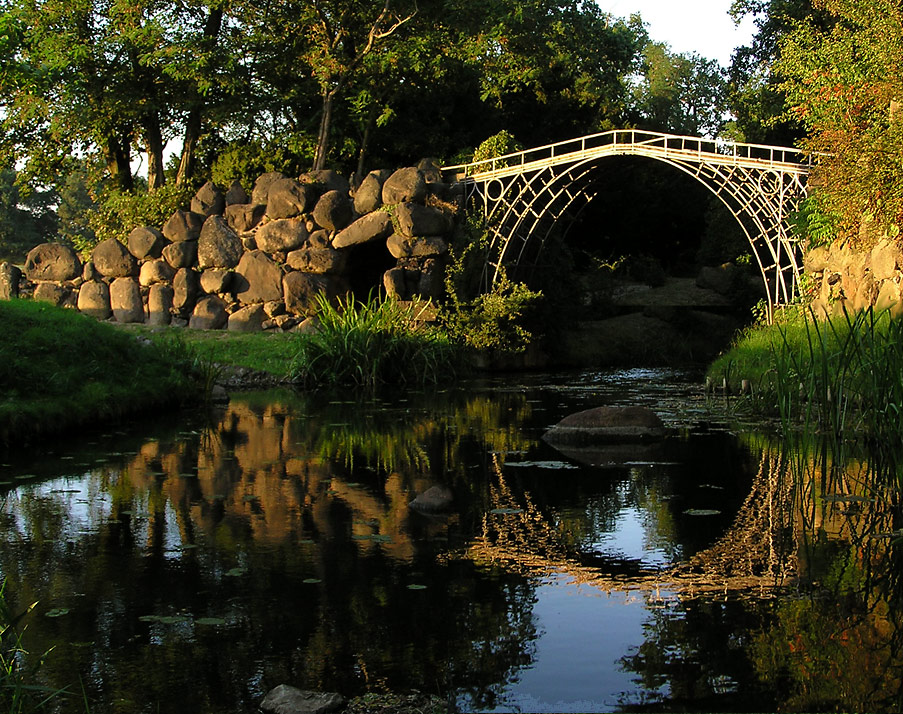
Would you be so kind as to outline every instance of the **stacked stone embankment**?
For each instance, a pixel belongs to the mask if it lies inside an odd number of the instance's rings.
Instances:
[[[872,308],[879,311],[889,310],[893,316],[903,315],[903,305],[901,291],[903,280],[903,245],[900,241],[884,237],[865,250],[852,245],[839,243],[810,249],[804,257],[804,289],[812,299],[811,306],[817,317],[840,317],[846,311],[850,313]]]
[[[163,226],[137,226],[123,243],[111,238],[98,244],[84,263],[68,245],[45,243],[29,252],[23,272],[9,263],[0,264],[0,300],[31,294],[36,299],[75,309],[101,320],[244,331],[267,329],[286,331],[298,327],[315,312],[317,294],[334,300],[353,288],[377,291],[401,300],[438,298],[443,287],[449,242],[464,202],[460,186],[442,183],[438,168],[428,161],[396,171],[372,171],[353,192],[347,180],[332,171],[312,172],[293,179],[275,171],[258,177],[250,196],[237,181],[227,190],[208,182],[195,195],[188,210],[177,210]]]

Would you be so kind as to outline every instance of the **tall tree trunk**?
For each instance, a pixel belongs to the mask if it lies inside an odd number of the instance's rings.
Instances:
[[[329,136],[331,124],[332,111],[336,90],[324,92],[323,99],[323,105],[313,169],[316,170],[321,170],[325,168],[327,154],[329,147]]]
[[[164,143],[162,137],[158,114],[154,112],[146,119],[145,132],[146,149],[148,164],[148,188],[151,192],[165,185],[165,178],[163,160]]]
[[[106,141],[105,156],[108,172],[118,188],[124,191],[131,191],[134,187],[133,179],[131,171],[129,133],[124,131],[121,136],[108,136]]]
[[[193,178],[196,161],[195,153],[201,132],[202,120],[202,113],[205,102],[198,92],[190,103],[190,108],[186,120],[182,154],[176,178],[177,185],[183,185]],[[221,30],[223,17],[223,8],[211,8],[204,29],[204,43],[205,50],[212,49]]]

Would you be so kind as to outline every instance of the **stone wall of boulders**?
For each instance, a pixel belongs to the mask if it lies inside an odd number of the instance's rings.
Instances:
[[[354,191],[348,181],[332,171],[311,172],[294,179],[275,172],[259,176],[249,196],[238,182],[226,189],[207,182],[193,198],[189,210],[177,210],[163,226],[136,226],[125,243],[110,239],[98,244],[84,263],[69,246],[52,242],[35,247],[28,255],[23,272],[9,263],[0,264],[0,299],[31,295],[36,299],[75,309],[104,321],[247,331],[270,329],[283,331],[298,328],[314,313],[317,293],[334,299],[356,288],[362,292],[380,288],[384,294],[403,300],[436,298],[442,293],[449,240],[464,205],[460,186],[442,183],[439,171],[429,160],[394,172],[373,170]]]
[[[884,237],[867,250],[858,249],[848,244],[837,243],[810,249],[804,257],[804,291],[812,298],[811,307],[817,316],[837,317],[842,315],[844,311],[855,312],[871,308],[881,311],[889,309],[894,316],[903,315],[903,246],[900,241]]]

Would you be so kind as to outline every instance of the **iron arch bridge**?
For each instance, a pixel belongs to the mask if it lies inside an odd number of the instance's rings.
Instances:
[[[479,206],[487,220],[490,236],[489,256],[484,267],[483,283],[486,290],[498,277],[503,267],[525,278],[536,268],[543,248],[556,226],[562,223],[565,231],[597,195],[593,179],[602,159],[612,156],[643,156],[665,162],[696,178],[723,202],[740,225],[750,244],[764,281],[770,315],[774,305],[788,302],[794,296],[801,268],[800,248],[789,232],[788,218],[807,194],[807,182],[813,161],[797,149],[731,142],[637,130],[614,130],[552,144],[482,161],[443,168],[444,179],[464,183],[468,206]]]

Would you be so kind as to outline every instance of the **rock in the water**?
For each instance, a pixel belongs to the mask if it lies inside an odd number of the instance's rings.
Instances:
[[[449,509],[453,502],[453,496],[452,492],[447,486],[437,485],[432,487],[420,494],[410,503],[410,507],[418,511],[429,513],[440,513]]]
[[[161,256],[163,248],[166,244],[166,240],[161,231],[149,226],[143,226],[133,229],[127,238],[128,248],[129,252],[138,260],[149,258],[157,258]]]
[[[82,265],[73,249],[68,246],[57,243],[47,243],[36,246],[28,253],[24,267],[27,279],[34,281],[64,281],[76,279],[82,272]]]
[[[345,248],[387,238],[394,231],[391,217],[386,211],[376,211],[360,218],[336,235],[332,244],[334,248],[339,249]]]
[[[226,203],[224,190],[209,180],[201,187],[191,201],[190,208],[192,212],[208,217],[215,215],[223,215]]]
[[[308,237],[308,233],[305,222],[300,218],[286,218],[270,221],[259,228],[255,237],[257,248],[267,253],[272,254],[279,252],[287,252],[300,248]]]
[[[275,181],[270,185],[267,196],[266,215],[272,219],[278,219],[293,218],[309,211],[315,198],[315,190],[310,185],[305,185],[294,179],[284,178]]]
[[[644,407],[599,407],[569,415],[548,430],[541,438],[550,443],[616,443],[657,440],[666,436],[666,430],[660,418],[652,411]]]
[[[214,215],[207,219],[202,229],[198,242],[198,266],[201,270],[208,268],[231,268],[237,265],[244,251],[241,240],[235,231],[230,227],[222,216]]]
[[[122,323],[142,323],[145,319],[144,307],[138,282],[134,278],[126,277],[122,277],[114,279],[110,286],[110,298],[112,311],[116,321]]]
[[[352,219],[353,211],[351,202],[347,195],[347,191],[344,195],[339,191],[332,190],[325,193],[317,202],[313,212],[314,219],[318,225],[330,231],[335,231],[344,229]]]
[[[265,215],[266,209],[266,204],[256,204],[242,203],[227,206],[225,210],[225,215],[228,225],[234,230],[239,233],[243,233],[251,230],[259,224]]]
[[[189,211],[177,210],[164,225],[162,230],[164,237],[173,242],[192,241],[196,241],[198,238],[203,225],[206,219],[206,216]]]
[[[400,169],[392,174],[383,184],[382,199],[383,204],[392,205],[407,202],[422,203],[427,195],[427,185],[421,171],[415,167]]]
[[[214,330],[221,329],[226,326],[228,318],[225,301],[215,296],[205,296],[198,300],[193,312],[189,321],[189,327],[193,329]]]
[[[110,238],[99,243],[92,251],[92,261],[96,269],[105,277],[110,278],[129,277],[134,275],[137,271],[137,262],[135,258],[124,245],[114,238]]]
[[[345,700],[342,696],[336,693],[325,693],[302,690],[288,685],[282,684],[269,691],[260,704],[260,709],[267,714],[327,714],[344,706]]]
[[[7,300],[19,298],[19,285],[22,273],[20,269],[7,261],[0,264],[0,300]]]
[[[282,270],[264,251],[256,250],[244,253],[235,271],[236,275],[233,281],[233,289],[240,302],[247,304],[282,299]]]
[[[82,284],[79,291],[77,303],[77,307],[80,312],[100,320],[106,320],[112,315],[109,286],[104,282],[96,281],[89,281]]]

